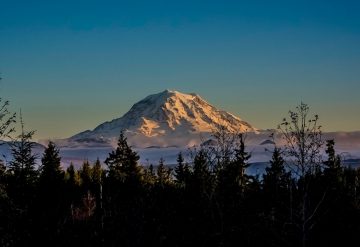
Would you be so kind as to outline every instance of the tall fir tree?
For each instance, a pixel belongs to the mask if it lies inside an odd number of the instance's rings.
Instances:
[[[109,171],[109,175],[108,175],[110,179],[119,181],[123,182],[127,182],[136,183],[140,181],[142,176],[141,168],[138,164],[139,157],[137,153],[128,145],[127,140],[122,130],[119,137],[118,144],[116,150],[111,152],[108,157],[105,161],[105,163],[108,167]]]
[[[3,188],[5,187],[6,183],[6,167],[3,161],[1,159],[0,161],[0,187]]]
[[[245,172],[246,168],[250,166],[249,160],[251,156],[246,150],[244,138],[242,134],[238,134],[235,139],[233,143],[234,146],[232,154],[228,159],[223,161],[220,167],[217,171],[218,181],[218,187],[221,192],[224,196],[231,195],[231,196],[244,195],[245,189],[250,178]],[[235,199],[227,198],[232,201]]]
[[[146,184],[151,187],[155,184],[157,179],[156,176],[155,172],[154,167],[151,163],[144,171],[144,180],[145,184]]]
[[[43,190],[47,190],[49,194],[56,192],[58,187],[61,187],[64,179],[64,172],[61,166],[61,158],[59,154],[59,150],[53,142],[49,142],[48,146],[44,151],[43,156],[41,160],[42,163],[40,171],[40,175],[39,179],[40,185],[39,185]]]
[[[37,241],[43,245],[50,245],[54,243],[53,241],[58,237],[61,227],[59,223],[65,219],[66,215],[65,193],[64,173],[61,167],[61,159],[58,150],[53,142],[50,142],[44,151],[41,161],[42,162],[40,170],[39,183],[38,191],[39,191],[36,209],[38,217],[36,219],[38,226],[39,232],[36,233]]]
[[[194,190],[195,188],[195,193],[199,193],[201,195],[209,194],[207,193],[213,188],[211,188],[213,184],[211,171],[209,169],[208,156],[206,151],[202,149],[196,153],[196,154],[194,158],[193,170],[191,178],[191,186]]]
[[[250,166],[249,159],[251,158],[251,154],[248,152],[246,150],[244,135],[242,133],[238,135],[238,142],[236,147],[234,150],[234,159],[230,162],[231,164],[231,169],[229,170],[233,170],[233,181],[237,184],[243,192],[245,188],[248,181],[250,177],[245,173],[246,169]]]
[[[73,163],[71,162],[67,169],[66,168],[65,179],[66,188],[67,194],[66,192],[67,199],[67,203],[70,205],[74,203],[75,201],[80,200],[81,196],[82,196],[80,192],[80,185],[81,183],[79,173],[75,168]]]
[[[101,219],[103,213],[102,211],[103,205],[103,185],[105,174],[103,169],[102,168],[101,163],[99,159],[97,159],[91,171],[91,182],[92,180],[91,187],[91,192],[95,195],[97,208],[97,214]]]
[[[330,183],[332,187],[338,187],[340,184],[342,177],[342,172],[341,159],[340,155],[337,155],[335,151],[335,142],[332,138],[332,140],[327,140],[326,143],[326,147],[325,151],[328,156],[328,158],[324,163],[325,166],[324,173],[325,176]]]
[[[73,165],[72,161],[66,170],[65,179],[67,184],[71,185],[71,187],[79,186],[80,184],[80,178],[78,173],[74,166],[74,163]]]
[[[95,162],[94,166],[92,168],[91,173],[91,177],[92,183],[94,186],[98,188],[103,182],[104,176],[104,170],[102,168],[101,163],[99,159],[98,158]]]
[[[272,155],[272,159],[270,161],[270,166],[265,168],[265,173],[263,177],[264,190],[267,190],[269,194],[270,194],[276,198],[277,198],[278,194],[280,191],[288,188],[290,177],[290,173],[286,172],[284,164],[285,162],[281,154],[281,149],[277,147],[275,147]]]
[[[181,151],[178,155],[177,160],[177,165],[175,168],[175,175],[176,181],[181,187],[186,185],[189,181],[189,180],[191,173],[189,166],[187,163],[184,163],[184,159],[182,154]]]
[[[24,129],[24,125],[21,114],[20,116],[21,124],[21,134],[17,138],[17,140],[11,143],[11,151],[13,158],[10,162],[8,167],[10,174],[11,185],[12,185],[10,190],[14,199],[24,206],[29,203],[31,198],[32,200],[34,196],[34,191],[38,178],[38,172],[35,166],[37,157],[32,151],[35,145],[35,143],[31,141],[32,137],[35,132],[31,131],[26,132]]]
[[[292,208],[291,202],[292,203],[290,194],[292,190],[292,184],[291,173],[285,170],[285,161],[281,154],[281,148],[275,147],[273,151],[272,158],[270,161],[270,166],[265,168],[265,174],[263,174],[263,188],[265,199],[264,203],[266,207],[265,209],[269,216],[268,218],[272,224],[276,223],[281,217],[284,221],[287,217],[291,219],[291,210],[288,209]],[[290,205],[285,202],[290,201]]]
[[[92,169],[88,160],[84,161],[79,171],[79,173],[81,181],[81,187],[84,194],[87,194],[90,190],[92,182]]]
[[[163,187],[170,184],[171,180],[171,169],[166,166],[163,158],[160,158],[158,167],[157,168],[157,183],[162,187]]]
[[[13,203],[13,207],[17,211],[16,218],[16,222],[13,226],[13,233],[16,237],[14,246],[25,246],[30,242],[33,236],[33,216],[36,194],[36,188],[38,181],[38,172],[36,169],[36,160],[37,156],[33,154],[33,150],[35,143],[31,141],[34,131],[24,131],[24,124],[20,113],[21,132],[16,141],[12,142],[10,145],[13,158],[8,167],[8,179],[8,194]]]

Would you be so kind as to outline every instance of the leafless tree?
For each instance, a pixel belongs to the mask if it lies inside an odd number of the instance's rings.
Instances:
[[[297,223],[302,234],[302,245],[306,246],[309,232],[314,226],[316,222],[314,220],[318,210],[324,200],[326,194],[326,190],[316,203],[311,204],[316,206],[310,207],[310,199],[309,195],[310,191],[310,183],[316,172],[320,171],[322,163],[323,163],[321,153],[323,146],[321,127],[318,123],[318,115],[309,116],[309,105],[302,103],[297,106],[295,111],[289,111],[289,115],[288,118],[284,118],[282,122],[278,127],[282,138],[285,141],[284,146],[284,153],[289,167],[293,172],[298,180],[299,190],[301,192],[300,207],[298,215],[299,220]]]

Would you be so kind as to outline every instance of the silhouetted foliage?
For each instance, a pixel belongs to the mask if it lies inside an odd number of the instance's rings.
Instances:
[[[139,157],[137,153],[133,151],[127,142],[127,139],[122,131],[121,131],[116,150],[111,152],[108,157],[105,161],[105,163],[108,167],[109,171],[109,177],[123,182],[128,181],[137,181],[141,180],[141,169],[138,164]]]
[[[84,194],[87,194],[90,190],[92,182],[92,170],[89,162],[88,161],[84,161],[79,171],[80,178],[81,182],[81,187],[83,191]]]
[[[273,152],[272,159],[270,162],[270,166],[265,168],[265,173],[263,176],[263,180],[264,192],[268,194],[273,197],[271,200],[273,203],[281,199],[281,193],[288,190],[291,179],[291,174],[285,170],[285,162],[281,154],[280,148],[275,147]]]
[[[251,149],[248,149],[244,133],[234,133],[221,126],[212,134],[216,141],[211,146],[202,146],[192,152],[192,159],[185,163],[182,152],[178,154],[177,163],[173,168],[161,158],[157,165],[140,166],[138,155],[128,144],[122,131],[117,145],[105,161],[105,170],[99,158],[95,163],[84,161],[77,170],[72,163],[63,171],[58,148],[51,141],[44,151],[38,170],[35,157],[32,152],[33,144],[30,140],[33,133],[22,131],[17,142],[13,142],[12,148],[14,159],[7,163],[0,162],[0,246],[9,246],[190,246],[321,246],[326,245],[347,246],[360,240],[360,170],[343,166],[341,158],[336,153],[334,140],[328,140],[323,151],[321,132],[317,124],[318,117],[307,120],[309,108],[302,103],[295,112],[291,112],[289,121],[284,120],[280,135],[286,143],[279,148],[275,145],[271,159],[262,177],[250,175],[247,170],[251,165]]]
[[[186,163],[184,163],[184,159],[182,154],[181,151],[178,155],[177,160],[177,165],[175,168],[175,176],[177,184],[181,187],[186,187],[184,186],[188,185],[191,174],[190,168],[188,164]]]
[[[61,167],[61,158],[59,154],[59,150],[58,150],[53,142],[50,142],[45,150],[42,158],[41,161],[42,164],[40,170],[40,176],[39,178],[40,186],[47,187],[48,191],[49,195],[52,191],[53,193],[53,188],[59,187],[59,183],[60,184],[63,182],[64,178],[64,173]]]
[[[151,164],[145,169],[144,170],[144,180],[147,186],[148,186],[152,187],[156,182],[156,176],[154,168],[152,164]]]
[[[21,118],[21,133],[14,142],[11,143],[11,151],[13,158],[9,163],[8,170],[10,177],[10,182],[11,186],[10,190],[14,199],[22,206],[26,207],[28,202],[34,195],[34,191],[38,177],[38,173],[35,166],[36,164],[36,155],[32,153],[35,143],[31,141],[34,131],[25,132],[24,125]]]
[[[14,211],[13,226],[12,233],[15,238],[11,240],[17,245],[24,245],[30,241],[30,236],[32,232],[33,222],[31,217],[34,212],[34,208],[36,195],[36,190],[38,183],[38,172],[35,167],[36,163],[36,155],[32,153],[35,143],[31,141],[34,131],[30,131],[28,132],[24,130],[24,124],[20,113],[21,132],[17,137],[10,145],[13,158],[9,163],[7,173],[7,192]]]
[[[38,232],[34,232],[39,235],[40,243],[43,245],[51,244],[53,240],[59,237],[58,231],[63,227],[62,221],[66,218],[65,190],[64,172],[61,166],[61,159],[59,152],[54,143],[50,142],[44,151],[41,161],[39,180],[38,193],[36,204],[36,210],[38,215],[36,219],[34,219],[37,224]]]
[[[160,158],[158,167],[157,168],[157,173],[156,171],[157,179],[157,183],[160,187],[164,187],[165,185],[170,184],[172,180],[171,179],[171,169],[166,166],[164,162],[165,162],[163,158]]]
[[[335,153],[335,147],[334,149],[335,141],[333,140],[327,140],[326,143],[326,147],[327,147],[325,151],[328,156],[328,158],[324,163],[325,167],[324,171],[324,175],[328,178],[328,182],[332,184],[333,186],[338,187],[341,182],[341,181],[338,180],[341,179],[342,168],[341,165],[341,157]]]

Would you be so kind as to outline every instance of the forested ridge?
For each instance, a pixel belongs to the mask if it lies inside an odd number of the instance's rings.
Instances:
[[[179,153],[176,166],[172,168],[166,165],[166,160],[160,159],[159,163],[144,167],[139,164],[139,156],[129,145],[123,132],[120,133],[117,147],[102,164],[98,159],[94,164],[85,160],[78,171],[73,164],[63,170],[59,149],[50,141],[43,154],[38,157],[32,153],[32,131],[25,132],[23,122],[21,132],[11,146],[13,158],[9,163],[0,162],[0,246],[327,246],[347,246],[360,241],[360,170],[344,166],[340,155],[336,154],[336,144],[334,140],[323,140],[317,116],[309,116],[309,106],[302,103],[280,123],[277,130],[286,145],[274,146],[272,158],[264,174],[260,176],[252,176],[246,173],[251,155],[246,146],[246,133],[235,133],[227,131],[226,126],[220,126],[212,133],[217,144],[192,150],[191,162],[185,162],[183,154]],[[6,101],[1,116],[0,135],[5,136],[13,135],[12,124],[15,120],[15,116],[6,111]],[[41,158],[41,166],[36,165],[37,158]]]

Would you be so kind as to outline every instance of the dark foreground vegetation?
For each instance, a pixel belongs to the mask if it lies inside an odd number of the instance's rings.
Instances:
[[[246,151],[245,134],[230,133],[221,125],[214,133],[217,145],[195,149],[191,164],[185,163],[180,152],[177,165],[173,170],[166,166],[163,159],[155,166],[143,167],[138,164],[139,157],[128,145],[124,134],[120,134],[117,149],[110,153],[104,164],[84,162],[79,171],[72,164],[64,171],[60,165],[59,149],[51,142],[41,157],[41,166],[37,169],[30,139],[32,134],[23,130],[12,147],[13,161],[0,164],[0,246],[327,246],[347,246],[360,241],[360,171],[342,166],[341,157],[336,154],[333,140],[323,141],[316,117],[308,118],[308,106],[301,104],[279,125],[278,134],[286,144],[274,148],[271,163],[262,177],[249,176],[245,172],[251,154]],[[10,126],[15,117],[3,114],[1,134],[5,136],[11,133]]]

